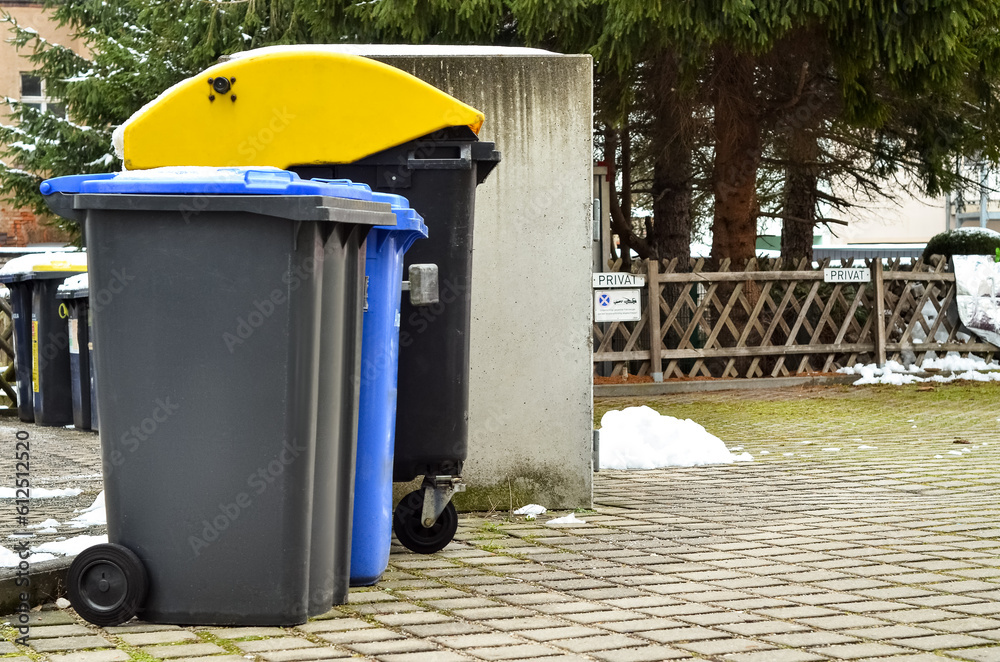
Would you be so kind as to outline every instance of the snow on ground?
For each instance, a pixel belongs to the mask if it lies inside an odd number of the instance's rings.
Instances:
[[[688,466],[753,461],[749,452],[734,456],[720,439],[709,433],[700,425],[689,419],[683,420],[661,415],[651,408],[643,406],[609,411],[602,417],[600,435],[600,468],[605,469],[652,469],[670,466]]]
[[[572,512],[566,516],[552,519],[546,522],[547,525],[582,525],[587,523],[583,520],[576,518],[574,514]]]
[[[0,545],[0,568],[7,568],[16,567],[21,563],[22,559],[19,554]],[[27,560],[30,563],[34,563],[53,559],[57,558],[51,554],[31,554]]]
[[[30,498],[37,498],[75,497],[81,494],[82,490],[76,488],[50,489],[34,487],[30,489]],[[0,499],[13,499],[18,498],[17,491],[13,488],[0,487]]]
[[[895,361],[888,361],[882,369],[873,364],[858,365],[839,369],[838,373],[860,375],[861,379],[855,381],[853,385],[880,384],[899,385],[926,382],[945,383],[959,380],[984,381],[1000,381],[1000,364],[995,361],[988,363],[980,358],[974,357],[964,358],[952,352],[941,358],[926,358],[920,366],[914,364],[907,367]],[[929,370],[953,373],[948,375],[922,376],[918,374]]]
[[[85,549],[97,544],[108,543],[108,535],[99,535],[95,536],[85,535],[81,535],[72,538],[44,543],[36,547],[30,548],[33,553],[45,553],[69,556],[77,555]],[[33,554],[31,560],[36,561],[40,559]]]
[[[529,504],[514,511],[514,515],[524,515],[531,519],[547,512],[547,508],[537,504]]]
[[[79,511],[81,514],[69,520],[68,524],[75,528],[84,528],[92,526],[99,526],[107,524],[107,516],[105,502],[105,494],[103,490],[95,500],[92,505],[85,509]]]

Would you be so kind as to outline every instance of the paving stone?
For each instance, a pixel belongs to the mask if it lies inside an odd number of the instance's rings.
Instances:
[[[685,627],[662,630],[643,631],[640,636],[659,643],[671,643],[709,639],[716,638],[726,638],[730,635],[726,633],[706,628],[696,627]]]
[[[953,620],[935,621],[925,623],[925,627],[951,632],[970,632],[981,630],[995,629],[1000,627],[1000,620],[987,618],[962,618]]]
[[[206,631],[214,637],[226,640],[231,640],[254,637],[266,637],[285,636],[289,632],[283,628],[273,627],[245,627],[241,628],[233,628],[211,629]]]
[[[660,662],[667,660],[691,658],[690,654],[684,651],[660,645],[651,645],[646,647],[636,648],[620,649],[612,651],[598,651],[589,655],[605,662]],[[555,661],[563,658],[551,658]]]
[[[4,640],[0,640],[0,655],[4,655],[16,653],[20,650],[12,643]]]
[[[29,640],[29,647],[36,651],[44,653],[91,649],[98,648],[114,648],[113,644],[102,636],[82,636],[80,637],[69,637],[35,640]]]
[[[138,621],[133,621],[120,626],[108,627],[103,628],[106,632],[114,634],[122,634],[165,631],[174,630],[180,630],[180,626],[163,624],[155,624]]]
[[[173,630],[169,631],[149,632],[129,634],[120,634],[119,637],[124,643],[135,646],[141,646],[174,643],[188,641],[199,641],[199,639],[194,633],[183,630]]]
[[[403,627],[411,625],[422,625],[448,622],[453,620],[453,617],[435,612],[429,611],[421,612],[410,612],[391,614],[381,614],[373,616],[376,620],[388,626]]]
[[[741,653],[737,653],[726,656],[726,660],[731,660],[735,662],[809,662],[826,659],[822,656],[804,651],[789,649],[775,649],[777,650],[759,651]]]
[[[364,655],[374,656],[405,653],[410,653],[437,650],[436,646],[427,641],[412,639],[404,639],[363,643],[348,644],[346,647]]]
[[[484,620],[508,618],[527,617],[531,615],[531,611],[522,608],[514,607],[486,607],[482,608],[462,609],[453,610],[456,615],[469,620]]]
[[[809,628],[801,624],[789,622],[772,620],[760,621],[742,623],[726,624],[722,624],[716,627],[726,632],[743,636],[755,636],[768,634],[772,634],[807,631]]]
[[[247,653],[255,653],[269,651],[287,650],[314,647],[318,645],[307,639],[296,637],[280,637],[275,638],[241,642],[236,643],[236,646]]]
[[[214,644],[208,643],[198,643],[194,644],[184,644],[143,647],[143,652],[148,654],[155,658],[164,659],[188,657],[195,657],[218,654],[227,652],[226,650]]]
[[[807,631],[768,635],[760,637],[765,640],[783,646],[798,648],[803,648],[858,642],[858,638],[840,633],[825,631]]]
[[[649,630],[664,629],[678,627],[686,627],[690,624],[680,620],[646,617],[640,619],[618,622],[601,624],[601,629],[624,633],[640,632]]]
[[[836,615],[831,616],[797,619],[797,622],[810,627],[831,630],[866,627],[869,626],[884,625],[884,622],[874,618],[856,615]]]
[[[93,631],[83,626],[76,624],[70,625],[58,625],[36,626],[30,626],[30,639],[37,639],[68,636],[83,636],[92,635]],[[8,652],[14,652],[13,650]]]
[[[371,629],[331,633],[321,633],[316,635],[317,638],[333,644],[342,645],[346,645],[356,643],[363,643],[392,640],[405,638],[403,636],[391,630],[380,628],[375,628]]]
[[[35,612],[29,612],[27,625],[33,626],[36,625],[64,625],[75,624],[76,622],[69,614],[61,610],[43,610]],[[6,620],[11,621],[13,620],[11,616],[5,616],[0,621]]]
[[[956,650],[948,651],[948,655],[978,662],[1000,662],[1000,648],[994,647],[992,648],[985,648],[962,650]]]
[[[522,644],[523,641],[515,637],[500,633],[476,633],[472,634],[464,634],[445,636],[436,636],[430,637],[435,641],[449,648],[462,649],[480,647],[489,647]]]
[[[488,660],[511,660],[515,659],[519,660],[530,657],[542,657],[554,655],[558,655],[561,651],[539,644],[520,644],[522,645],[498,647],[476,648],[465,651],[470,655]]]
[[[380,655],[378,658],[381,662],[462,662],[472,660],[467,656],[450,651],[426,651],[422,652]]]
[[[333,632],[357,629],[363,629],[373,627],[369,622],[353,618],[339,618],[313,621],[297,626],[296,629],[309,633]]]
[[[637,646],[646,643],[641,639],[621,634],[607,634],[594,636],[573,636],[569,638],[553,640],[547,643],[576,653],[589,653],[594,651],[625,648]]]
[[[234,654],[230,655],[210,656],[210,658],[202,657],[196,657],[174,658],[169,662],[246,662],[246,658],[242,656]]]
[[[761,650],[769,650],[776,647],[763,642],[739,638],[732,638],[683,643],[677,643],[678,647],[704,655],[718,655],[747,652]]]
[[[350,653],[326,646],[321,646],[313,648],[307,648],[277,651],[268,651],[255,654],[267,662],[310,662],[314,660],[339,659],[351,657]],[[210,660],[205,660],[201,662],[217,662],[217,657]]]
[[[488,620],[481,622],[486,626],[501,631],[518,632],[522,630],[538,629],[565,626],[567,622],[556,618],[539,616],[534,617]]]
[[[812,652],[819,653],[825,656],[841,659],[855,660],[863,658],[884,657],[909,652],[907,648],[879,643],[865,642],[859,643],[836,645],[811,649]]]
[[[926,651],[932,651],[940,649],[959,648],[968,647],[991,643],[990,640],[963,634],[947,634],[943,635],[939,635],[890,640],[891,642]]]
[[[416,625],[401,626],[400,629],[416,637],[431,637],[470,634],[486,632],[487,628],[477,623],[456,620],[447,622]]]
[[[523,631],[518,633],[522,637],[540,642],[546,642],[559,639],[564,639],[572,637],[581,637],[607,634],[604,630],[582,626],[567,625],[560,627],[546,628]]]
[[[575,613],[567,613],[560,615],[563,619],[577,623],[584,624],[605,623],[627,621],[643,618],[643,614],[634,611],[620,610],[607,610],[602,611]]]
[[[935,631],[922,627],[918,627],[905,625],[888,625],[878,627],[854,629],[843,630],[843,634],[854,636],[867,639],[878,640],[900,639],[908,637],[925,636],[937,634]]]
[[[950,612],[937,609],[909,609],[896,612],[879,612],[879,618],[895,622],[904,623],[921,623],[933,621],[941,621],[946,620],[953,616]]]
[[[64,654],[51,654],[47,656],[50,662],[124,662],[131,659],[129,654],[124,651],[114,649],[112,650],[103,650],[87,651]],[[4,662],[12,662],[21,658],[4,658]],[[30,658],[22,658],[27,661]]]

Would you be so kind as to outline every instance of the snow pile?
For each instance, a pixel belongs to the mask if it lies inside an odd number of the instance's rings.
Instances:
[[[44,498],[71,497],[78,496],[83,491],[77,488],[51,489],[33,487],[30,491],[30,497],[35,499]],[[0,487],[0,499],[11,499],[18,498],[16,493],[17,491],[13,488]]]
[[[533,519],[539,515],[546,513],[547,509],[543,506],[536,504],[529,504],[514,511],[514,515],[524,515],[529,519]]]
[[[156,182],[171,181],[187,182],[191,181],[221,183],[236,183],[241,184],[245,182],[248,168],[211,167],[207,166],[167,166],[143,170],[123,171],[114,177],[115,181],[147,181],[151,180]],[[274,167],[261,166],[253,167],[251,171],[286,172]]]
[[[709,433],[700,425],[688,419],[683,420],[661,415],[651,408],[643,406],[609,411],[602,417],[600,435],[600,468],[605,469],[652,469],[670,466],[690,466],[752,461],[752,456],[747,452],[735,457],[720,439]]]
[[[587,523],[583,520],[576,518],[574,514],[570,513],[569,515],[563,517],[551,519],[545,523],[548,525],[582,525]]]
[[[58,293],[73,293],[89,289],[89,273],[83,273],[67,278],[58,288]]]
[[[75,528],[83,528],[91,526],[99,526],[107,524],[107,516],[105,502],[105,494],[103,490],[97,497],[91,506],[79,512],[82,514],[69,520],[68,524]]]
[[[76,555],[85,549],[94,545],[108,543],[108,535],[102,535],[96,536],[82,535],[76,537],[52,542],[44,543],[36,547],[31,548],[32,552],[39,553],[60,554],[58,555],[71,556]],[[40,560],[33,553],[32,560]]]
[[[873,364],[856,365],[839,369],[838,373],[859,375],[860,377],[853,385],[882,384],[900,385],[925,382],[946,383],[959,380],[982,381],[1000,381],[1000,363],[994,362],[988,363],[982,359],[975,357],[963,358],[952,352],[941,358],[927,358],[919,367],[915,365],[907,367],[895,361],[888,361],[882,369]],[[926,370],[952,372],[949,376],[939,375],[923,377],[916,374]]]
[[[966,227],[955,228],[952,232],[959,234],[967,234],[971,235],[980,234],[995,238],[1000,237],[1000,233],[997,232],[991,229],[978,226],[964,226]]]
[[[0,545],[0,568],[7,568],[16,567],[21,563],[22,559],[19,554]],[[34,563],[53,559],[57,557],[50,554],[36,554],[32,553],[27,560],[30,563]]]
[[[47,252],[24,255],[10,260],[0,269],[0,276],[22,276],[35,271],[85,271],[87,267],[87,253],[80,251],[68,251],[64,252]]]

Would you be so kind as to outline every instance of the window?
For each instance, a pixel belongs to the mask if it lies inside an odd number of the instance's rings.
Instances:
[[[48,111],[60,117],[65,117],[65,105],[60,100],[46,97],[45,82],[38,76],[30,72],[21,72],[21,90],[20,101],[26,105],[41,111]]]

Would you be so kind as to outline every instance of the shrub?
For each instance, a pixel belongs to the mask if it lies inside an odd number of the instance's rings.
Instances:
[[[928,261],[931,255],[943,255],[949,258],[954,255],[995,255],[997,250],[1000,246],[1000,233],[986,228],[976,227],[968,227],[951,230],[937,234],[928,241],[923,253],[923,260]]]

